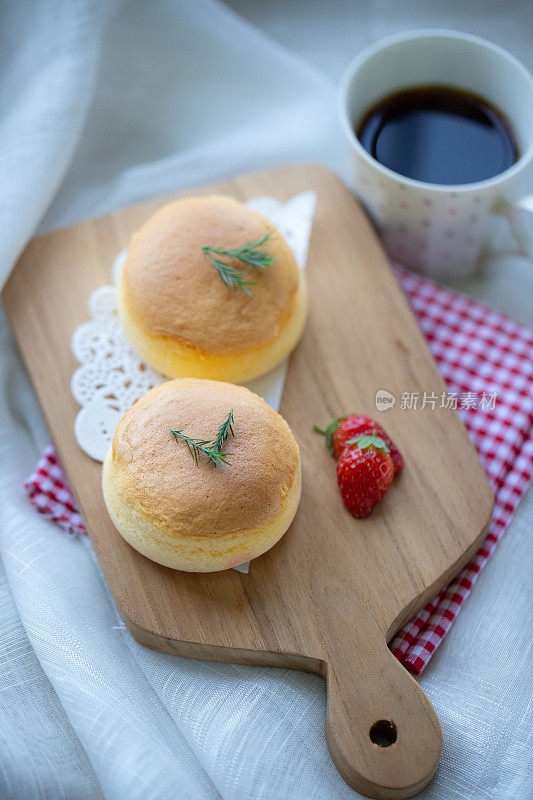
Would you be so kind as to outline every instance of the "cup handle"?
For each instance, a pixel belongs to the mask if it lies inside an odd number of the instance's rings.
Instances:
[[[503,215],[508,221],[511,232],[516,244],[516,249],[513,254],[529,258],[533,258],[533,194],[525,196],[514,202],[501,198],[493,209],[495,213]]]

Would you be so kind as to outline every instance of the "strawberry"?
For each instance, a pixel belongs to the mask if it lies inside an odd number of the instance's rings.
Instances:
[[[367,416],[356,414],[352,414],[347,416],[338,418],[332,421],[324,431],[315,426],[315,430],[326,435],[326,446],[335,459],[338,460],[345,447],[349,444],[350,440],[362,435],[375,434],[387,443],[394,466],[394,475],[400,474],[404,465],[403,457],[397,447],[379,423]]]
[[[384,497],[392,482],[394,474],[394,467],[387,443],[375,434],[357,436],[355,441],[349,446],[345,447],[337,463],[337,479],[343,502],[346,507],[355,518],[362,519],[368,516],[372,511],[375,505]]]

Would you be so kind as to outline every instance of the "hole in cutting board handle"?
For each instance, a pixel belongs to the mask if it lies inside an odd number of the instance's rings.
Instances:
[[[395,724],[392,720],[379,720],[370,727],[369,735],[372,742],[376,745],[383,748],[393,745],[397,739],[397,728]]]
[[[385,640],[364,603],[359,603],[356,608],[358,623],[350,647],[328,640],[327,667],[327,739],[334,762],[347,783],[365,796],[385,800],[404,800],[418,794],[435,774],[442,750],[442,734],[436,714],[428,699],[414,679],[388,649]]]

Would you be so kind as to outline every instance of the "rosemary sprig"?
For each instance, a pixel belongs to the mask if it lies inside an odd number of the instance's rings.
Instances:
[[[216,256],[221,256],[238,261],[251,267],[258,272],[270,268],[276,260],[274,256],[261,248],[273,234],[273,230],[270,230],[262,237],[239,248],[226,249],[207,246],[202,246],[202,251],[209,258],[228,288],[239,288],[251,297],[249,287],[256,285],[254,281],[247,280],[247,275]]]
[[[220,425],[218,429],[216,438],[213,443],[216,449],[221,450],[223,444],[226,439],[230,433],[234,437],[233,424],[233,409],[231,409],[226,418],[224,422]]]
[[[187,436],[180,430],[170,429],[171,433],[177,441],[181,440],[185,443],[197,466],[201,454],[205,455],[216,467],[220,463],[227,463],[227,454],[222,453],[219,449],[215,448],[210,440],[203,440]]]
[[[208,248],[220,255],[224,255],[241,261],[249,265],[258,270],[270,268],[275,261],[275,257],[264,250],[260,249],[271,237],[274,232],[272,229],[262,237],[253,242],[246,244],[240,248],[231,249],[225,250],[212,248]]]
[[[202,248],[213,264],[216,268],[221,278],[228,288],[232,289],[237,287],[243,290],[247,295],[252,296],[249,287],[255,285],[255,281],[251,281],[247,280],[245,274],[237,270],[226,263],[206,252],[206,248]]]
[[[201,454],[205,455],[216,467],[222,464],[227,464],[227,457],[233,454],[222,452],[222,445],[229,434],[234,435],[232,426],[233,422],[233,409],[231,409],[224,422],[219,426],[215,440],[207,440],[190,437],[185,434],[180,430],[170,429],[170,432],[174,437],[176,441],[183,441],[186,445],[197,466]]]

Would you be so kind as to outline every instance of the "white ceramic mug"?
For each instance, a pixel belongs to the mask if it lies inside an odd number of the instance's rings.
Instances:
[[[474,36],[453,31],[423,30],[388,37],[362,52],[347,68],[340,87],[340,115],[351,153],[355,188],[379,230],[386,248],[392,257],[424,274],[437,278],[452,278],[466,275],[473,271],[478,262],[491,212],[499,211],[513,217],[522,249],[528,247],[526,229],[511,203],[520,191],[522,181],[533,164],[533,77],[516,59],[498,46]],[[519,148],[519,158],[510,168],[492,178],[474,183],[455,185],[434,184],[411,179],[394,172],[377,161],[363,147],[353,130],[376,102],[400,89],[433,85],[451,86],[471,92],[488,100],[503,113],[511,125]],[[522,198],[521,207],[532,211],[531,198]]]

